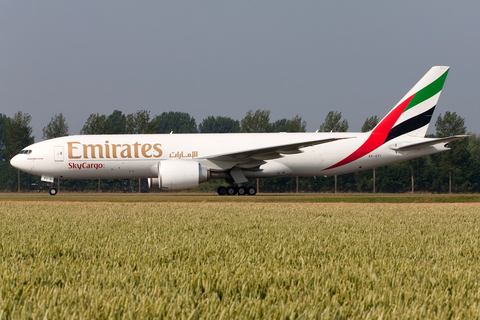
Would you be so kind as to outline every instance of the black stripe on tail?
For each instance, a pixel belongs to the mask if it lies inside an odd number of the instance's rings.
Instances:
[[[391,129],[385,141],[385,143],[395,138],[407,133],[418,129],[430,123],[434,110],[436,106],[434,106],[428,110],[423,113],[409,119],[399,124]]]

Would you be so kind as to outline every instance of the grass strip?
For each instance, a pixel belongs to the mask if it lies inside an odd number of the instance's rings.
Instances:
[[[480,202],[480,194],[456,194],[452,195],[444,194],[421,194],[417,195],[405,194],[261,194],[254,196],[222,196],[207,194],[158,193],[146,194],[107,194],[103,193],[93,194],[78,193],[78,194],[67,193],[51,196],[47,194],[29,193],[17,194],[14,193],[10,194],[0,194],[0,201],[31,201],[50,202],[54,201],[69,202],[113,202],[132,203],[151,202],[160,203],[181,202],[238,203],[343,203],[454,203],[473,203]]]

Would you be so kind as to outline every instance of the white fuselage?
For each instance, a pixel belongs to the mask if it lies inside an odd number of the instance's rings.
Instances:
[[[36,143],[26,148],[29,152],[16,155],[10,162],[16,167],[30,174],[65,179],[120,178],[155,178],[159,175],[158,166],[160,161],[174,161],[179,159],[197,162],[209,170],[217,172],[226,172],[234,166],[241,167],[246,178],[286,176],[323,176],[336,175],[368,169],[411,159],[449,149],[442,144],[438,144],[414,150],[399,152],[390,148],[404,144],[421,142],[429,139],[404,135],[389,141],[370,152],[350,162],[334,168],[327,169],[350,155],[364,144],[371,133],[270,133],[244,134],[237,134],[150,134],[128,135],[80,135],[57,138]],[[285,154],[278,158],[267,160],[261,159],[256,166],[251,160],[246,164],[223,161],[209,160],[208,156],[231,153],[259,148],[331,137],[345,139],[304,148],[298,154]]]

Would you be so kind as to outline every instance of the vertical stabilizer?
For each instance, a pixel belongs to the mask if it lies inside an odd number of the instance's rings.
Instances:
[[[332,169],[347,164],[364,156],[376,149],[388,141],[403,135],[407,135],[417,137],[424,137],[426,132],[449,70],[449,67],[441,66],[434,66],[425,75],[379,123],[371,132],[366,141],[356,150],[346,158],[324,170]]]
[[[428,128],[434,110],[437,103],[450,67],[442,66],[434,66],[422,77],[418,83],[414,86],[371,132],[387,136],[385,142],[405,134],[417,137],[424,137]]]

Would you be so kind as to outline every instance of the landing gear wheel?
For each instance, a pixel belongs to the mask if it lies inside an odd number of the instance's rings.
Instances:
[[[243,187],[238,187],[238,195],[246,195],[247,192],[247,188]]]
[[[57,194],[57,189],[56,188],[52,188],[49,190],[49,194],[53,196]]]
[[[233,195],[237,194],[237,188],[231,186],[226,188],[227,194],[228,195]]]
[[[256,188],[252,186],[250,186],[246,188],[246,194],[249,195],[255,195],[257,192]]]
[[[221,186],[219,187],[218,187],[217,191],[218,195],[226,195],[227,191],[227,188],[223,187],[225,186]]]

